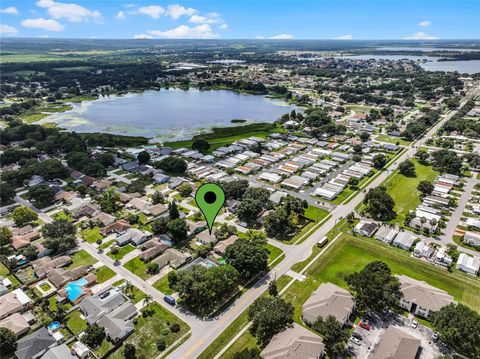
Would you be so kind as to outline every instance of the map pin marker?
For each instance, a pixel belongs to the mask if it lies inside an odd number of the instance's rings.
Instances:
[[[195,200],[197,205],[201,211],[205,218],[208,226],[210,235],[211,235],[214,222],[216,217],[219,212],[225,201],[225,195],[223,189],[219,185],[212,183],[206,183],[199,187],[195,195]]]

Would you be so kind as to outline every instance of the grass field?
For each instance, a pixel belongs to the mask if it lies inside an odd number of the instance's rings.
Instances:
[[[148,274],[146,272],[146,267],[145,263],[141,261],[140,257],[136,257],[124,264],[124,267],[136,275],[144,280],[148,278]]]
[[[82,265],[87,266],[95,264],[97,260],[84,250],[79,250],[81,251],[75,252],[72,256],[71,254],[72,262],[70,265],[65,268],[69,269],[73,269],[78,267]]]
[[[71,329],[74,334],[76,335],[82,332],[86,329],[88,324],[85,320],[80,317],[80,312],[79,310],[75,310],[66,316],[65,322],[67,326]]]
[[[108,280],[116,275],[116,273],[112,270],[106,266],[102,266],[95,270],[95,274],[97,278],[97,283],[102,283]]]
[[[174,290],[171,289],[169,285],[168,275],[164,276],[160,279],[161,280],[156,281],[153,285],[156,289],[167,295],[170,295],[174,293]]]
[[[419,192],[417,189],[418,184],[423,180],[432,181],[440,174],[437,171],[433,170],[431,166],[426,166],[419,163],[415,160],[411,160],[414,162],[416,170],[416,177],[407,177],[397,172],[396,174],[389,179],[386,185],[389,194],[391,195],[395,202],[394,210],[397,214],[395,221],[396,223],[403,224],[407,215],[410,210],[414,210],[420,203]]]
[[[139,359],[141,357],[148,358],[156,358],[160,353],[156,347],[156,344],[159,339],[163,339],[168,347],[190,330],[189,326],[184,322],[161,306],[157,303],[153,303],[150,307],[154,315],[144,317],[140,315],[136,320],[135,329],[132,335],[127,338],[124,343],[128,343],[133,344],[136,348],[136,355]],[[124,359],[123,346],[113,353],[109,358],[116,359]],[[176,323],[180,324],[180,331],[174,333],[169,329],[171,325]]]
[[[111,252],[107,254],[109,257],[115,260],[120,260],[127,254],[136,249],[131,244],[127,244],[126,246],[120,247],[118,253],[115,255],[111,253]]]
[[[398,142],[401,145],[407,146],[410,145],[411,141],[407,141],[401,138],[397,137],[393,137],[386,135],[379,135],[374,139],[378,141],[385,142],[395,144]]]
[[[100,233],[100,229],[99,227],[96,227],[92,228],[87,228],[82,231],[82,238],[89,243],[93,244],[94,243],[99,239],[101,240],[104,238],[103,237]]]

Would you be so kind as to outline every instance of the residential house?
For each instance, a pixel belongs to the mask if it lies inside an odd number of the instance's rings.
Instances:
[[[171,247],[167,244],[158,242],[158,241],[153,240],[151,241],[145,243],[147,243],[152,242],[154,245],[144,251],[140,254],[140,259],[145,262],[147,262],[158,256],[166,251],[166,250]]]
[[[434,248],[424,241],[420,241],[416,243],[414,250],[414,255],[417,257],[421,257],[430,258],[433,254],[435,250]]]
[[[86,267],[82,266],[70,270],[66,270],[63,268],[59,268],[53,269],[47,272],[47,278],[56,288],[60,288],[66,284],[67,282],[76,280],[86,275],[87,271]]]
[[[35,272],[35,274],[39,279],[43,279],[49,271],[56,268],[60,268],[72,263],[71,257],[67,256],[60,256],[53,259],[50,257],[46,256],[36,260],[32,262],[32,266]]]
[[[466,231],[464,235],[463,241],[469,245],[480,246],[480,233],[476,232]]]
[[[375,234],[374,238],[388,244],[391,244],[399,232],[399,227],[397,226],[392,226],[383,224],[378,230]]]
[[[168,265],[175,269],[179,268],[186,263],[192,259],[190,254],[183,253],[173,248],[169,248],[162,254],[151,262],[157,263],[161,269],[162,268]]]
[[[96,215],[91,218],[91,222],[101,224],[103,227],[108,226],[114,223],[115,223],[116,219],[115,217],[107,213],[103,212],[98,212]]]
[[[465,253],[460,253],[460,254],[457,261],[456,268],[474,276],[476,276],[478,273],[480,269],[480,258],[471,256]]]
[[[117,245],[122,246],[127,245],[125,244],[131,243],[136,246],[140,245],[146,241],[150,238],[152,234],[150,232],[144,231],[134,228],[128,228],[125,233],[117,237],[116,240]]]
[[[211,243],[215,244],[219,241],[218,240],[214,234],[210,234],[208,230],[205,230],[201,232],[196,234],[196,237],[195,237],[197,241],[205,245],[211,244]]]
[[[406,250],[410,250],[410,249],[414,243],[417,238],[411,233],[409,232],[402,232],[398,233],[393,242],[393,245],[403,249]]]
[[[337,286],[331,283],[322,283],[312,294],[302,306],[302,318],[305,323],[312,324],[320,317],[325,318],[332,314],[338,321],[344,325],[346,324],[355,307],[353,296],[348,291]]]
[[[30,335],[29,335],[17,341],[17,349],[14,353],[17,359],[25,359],[38,358],[44,353],[51,347],[55,346],[59,340],[63,339],[63,335],[55,336],[49,332],[49,331],[46,327],[42,327]],[[54,334],[60,334],[58,331]]]
[[[239,238],[238,236],[234,235],[231,236],[225,240],[218,242],[213,249],[214,252],[221,256],[225,253],[227,247],[231,245],[236,242]]]
[[[49,349],[42,357],[42,359],[78,359],[76,355],[73,354],[71,349],[65,344],[60,344]]]
[[[433,312],[437,312],[443,307],[454,302],[454,298],[445,291],[432,286],[423,281],[416,280],[410,277],[403,275],[398,276],[400,283],[400,290],[401,296],[399,299],[401,307],[414,314],[428,319],[429,315]]]
[[[4,319],[12,314],[21,312],[25,310],[32,301],[25,292],[21,289],[16,289],[7,293],[0,297],[0,319]]]
[[[378,226],[375,222],[363,220],[361,220],[354,228],[355,232],[368,237],[372,237],[372,236],[375,232],[377,230]]]
[[[275,335],[270,341],[268,345],[263,349],[260,355],[263,359],[318,359],[323,357],[325,346],[321,337],[307,329],[294,322],[292,326]]]
[[[371,357],[375,359],[416,359],[419,357],[421,350],[421,340],[394,326],[390,326],[384,332],[373,351],[373,355]]]
[[[120,220],[111,224],[100,229],[100,233],[104,236],[106,236],[112,233],[121,234],[127,231],[131,226],[124,220]]]
[[[30,326],[26,319],[19,313],[14,313],[0,321],[0,328],[6,328],[12,331],[18,337],[19,337],[24,334],[30,330]]]

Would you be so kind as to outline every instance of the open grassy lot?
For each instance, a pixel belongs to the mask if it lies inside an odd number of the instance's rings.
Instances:
[[[71,256],[72,260],[72,263],[68,266],[65,268],[69,269],[73,269],[83,265],[83,266],[87,266],[95,264],[97,260],[84,250],[79,250],[81,251],[76,252]]]
[[[144,317],[140,315],[136,320],[135,329],[132,335],[129,336],[124,343],[128,343],[133,344],[136,348],[136,353],[137,357],[154,358],[160,354],[156,346],[158,340],[163,339],[168,347],[190,330],[189,326],[184,322],[158,304],[157,302],[150,305],[153,315]],[[123,345],[108,358],[117,359],[124,359]],[[176,323],[180,324],[180,331],[175,333],[170,330],[170,326]]]
[[[106,266],[102,266],[95,270],[95,274],[97,278],[97,283],[102,283],[108,280],[116,275],[116,273],[108,267]]]
[[[52,216],[55,219],[61,219],[68,220],[72,220],[72,219],[71,215],[67,214],[64,210],[62,210],[56,213]]]
[[[100,246],[101,249],[105,249],[109,247],[114,243],[115,243],[115,239],[113,239],[106,242],[103,242]]]
[[[210,344],[204,352],[202,352],[198,359],[208,359],[212,358],[242,329],[248,322],[248,310],[245,310],[231,323],[221,335],[217,337],[215,341]],[[248,348],[256,346],[256,340],[247,330],[234,344],[230,347],[222,358],[230,358],[236,352],[248,347]],[[287,275],[284,275],[277,279],[277,289],[280,291],[292,278]]]
[[[121,260],[124,256],[135,249],[135,247],[129,244],[120,248],[117,254],[115,255],[111,253],[106,254],[113,259]]]
[[[307,209],[305,211],[305,217],[313,221],[318,222],[325,218],[329,213],[327,210],[310,205],[309,205]]]
[[[407,177],[397,172],[394,176],[390,177],[386,185],[388,192],[396,202],[394,210],[397,214],[395,221],[396,223],[403,224],[407,215],[410,210],[414,210],[420,203],[419,194],[417,187],[420,182],[424,180],[429,181],[433,181],[439,174],[437,171],[433,170],[431,166],[426,166],[421,164],[415,160],[411,160],[414,162],[416,170],[416,177]]]
[[[101,240],[104,238],[103,237],[100,233],[100,229],[99,227],[95,227],[93,228],[88,228],[84,229],[81,233],[83,239],[89,243],[93,244],[94,243],[99,239]]]
[[[80,317],[80,312],[79,310],[75,310],[67,315],[65,321],[66,324],[72,331],[76,335],[82,332],[87,328],[88,324],[85,320]]]
[[[169,285],[168,275],[164,276],[153,284],[154,287],[161,292],[167,295],[170,295],[174,293],[174,290],[171,289]]]
[[[401,145],[408,146],[411,142],[412,141],[407,141],[401,138],[397,137],[393,137],[386,135],[385,135],[381,134],[383,135],[379,135],[374,139],[378,141],[385,142],[395,144],[398,142]]]
[[[141,261],[140,257],[136,257],[124,264],[124,267],[136,275],[144,280],[148,278],[148,274],[146,272],[146,267],[145,263]]]

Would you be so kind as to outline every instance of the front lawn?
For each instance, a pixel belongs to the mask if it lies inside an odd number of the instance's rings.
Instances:
[[[116,273],[108,267],[107,266],[103,266],[101,267],[100,267],[95,270],[95,274],[97,278],[96,282],[98,283],[102,283],[108,280],[116,275]]]
[[[305,212],[304,216],[309,219],[316,222],[319,222],[329,214],[327,210],[317,207],[310,205],[309,205]]]
[[[160,291],[161,292],[166,295],[170,295],[174,293],[174,290],[170,288],[169,284],[168,275],[166,275],[164,276],[153,284],[153,287]]]
[[[381,134],[383,135],[379,135],[374,139],[378,141],[385,142],[395,144],[398,142],[401,145],[407,146],[410,145],[411,141],[407,141],[401,138],[397,137],[393,137],[386,135],[385,135]]]
[[[279,248],[268,243],[267,243],[265,247],[267,250],[269,254],[268,262],[271,263],[278,257],[283,254],[283,251]]]
[[[100,234],[100,229],[99,227],[95,227],[91,229],[90,228],[84,229],[82,232],[82,238],[89,243],[94,244],[92,243],[96,243],[96,241],[100,239],[101,241],[104,237]]]
[[[416,177],[407,177],[397,172],[396,174],[389,179],[386,185],[389,194],[391,195],[395,202],[394,210],[397,214],[395,221],[397,223],[403,225],[406,217],[410,210],[414,210],[421,202],[419,196],[419,191],[416,189],[419,183],[424,180],[432,182],[439,174],[437,171],[433,170],[431,166],[426,166],[421,164],[415,160],[411,160],[415,164],[416,172]]]
[[[72,261],[72,263],[65,268],[68,269],[73,269],[82,266],[82,265],[86,267],[94,264],[98,261],[97,260],[84,250],[80,250],[71,255]]]
[[[137,317],[134,332],[125,341],[123,345],[112,354],[109,358],[116,359],[124,359],[124,344],[127,343],[133,344],[136,348],[136,357],[155,358],[160,354],[156,346],[157,341],[163,339],[168,347],[191,329],[187,324],[165,309],[157,303],[151,303],[150,308],[154,314],[144,317],[141,315]],[[170,330],[171,324],[180,324],[180,330],[175,333]]]
[[[146,272],[146,266],[144,262],[138,257],[136,257],[124,264],[124,267],[139,277],[143,279],[147,279],[149,275]]]
[[[115,255],[110,252],[107,255],[111,258],[115,260],[120,260],[127,254],[135,249],[136,248],[129,244],[122,247],[119,247],[119,250],[117,254]]]

